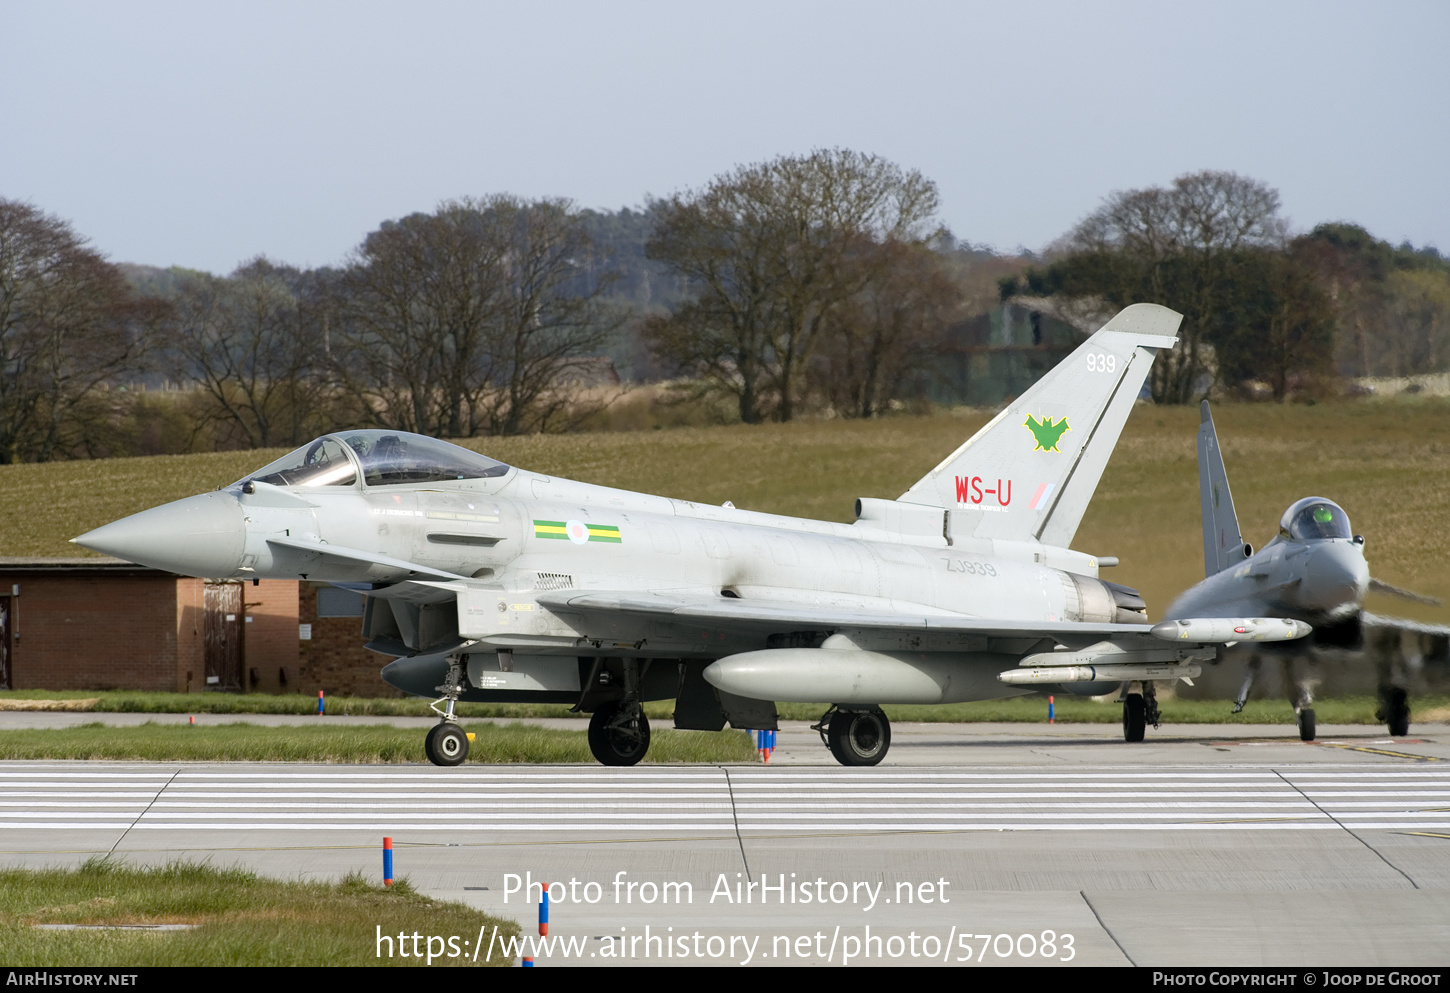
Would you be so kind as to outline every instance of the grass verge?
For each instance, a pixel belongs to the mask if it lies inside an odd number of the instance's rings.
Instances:
[[[156,868],[138,868],[114,860],[92,859],[78,869],[0,869],[0,948],[7,966],[302,966],[425,965],[427,959],[378,956],[378,928],[384,934],[458,935],[457,948],[470,956],[480,931],[517,936],[519,926],[457,903],[437,901],[417,893],[402,879],[390,888],[375,886],[356,873],[336,883],[269,880],[241,868],[222,869],[183,861]],[[54,930],[36,927],[45,924],[96,925],[189,924],[190,929],[165,931],[103,930]],[[445,951],[432,965],[512,965],[512,961],[471,962],[461,954],[449,959]]]
[[[66,691],[29,689],[0,692],[0,710],[44,710],[107,713],[272,714],[310,715],[316,713],[317,697],[298,694],[175,693],[131,691]],[[348,716],[433,716],[428,700],[420,698],[377,698],[334,696],[325,698],[325,714]],[[581,714],[571,714],[567,705],[458,703],[456,711],[463,718],[589,717]]]
[[[0,731],[0,760],[64,760],[187,761],[209,762],[260,761],[379,764],[425,762],[421,730],[380,726],[267,727],[242,723],[202,726],[147,723],[132,727],[112,727],[97,722],[64,729],[28,729]],[[475,733],[468,761],[482,763],[594,763],[584,731],[553,730],[517,724],[465,723],[464,728]],[[708,763],[753,761],[758,757],[745,732],[711,733],[665,729],[654,731],[646,763]]]
[[[196,693],[192,694],[113,691],[67,691],[21,690],[0,693],[0,709],[74,711],[101,713],[274,714],[315,714],[316,698],[291,695]],[[884,708],[892,720],[931,722],[1045,722],[1047,705],[1046,697],[1030,696],[950,705],[890,705]],[[1162,699],[1165,716],[1177,723],[1279,723],[1293,717],[1288,702],[1277,699],[1250,700],[1243,712],[1234,716],[1229,700]],[[432,716],[426,700],[418,699],[335,697],[327,699],[327,714],[348,716]],[[462,718],[506,720],[541,717],[586,719],[590,715],[573,712],[566,705],[461,703],[457,709]],[[1372,696],[1341,696],[1316,701],[1316,715],[1319,723],[1376,724],[1377,701]],[[1059,722],[1114,723],[1122,719],[1119,706],[1060,694],[1056,699],[1056,712]],[[1420,720],[1450,722],[1450,696],[1425,694],[1412,697],[1412,707]],[[778,703],[780,719],[816,721],[828,707],[825,703]],[[658,701],[645,704],[646,715],[656,723],[672,721],[674,701]],[[669,729],[656,728],[656,736]]]

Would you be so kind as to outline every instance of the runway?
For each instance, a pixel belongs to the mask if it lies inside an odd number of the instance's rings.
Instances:
[[[168,832],[311,831],[466,831],[633,835],[663,831],[709,836],[946,831],[1291,831],[1352,829],[1450,832],[1450,768],[1450,764],[1407,771],[1324,765],[1272,768],[1053,771],[762,770],[721,767],[698,770],[630,769],[345,770],[322,767],[298,771],[234,771],[218,766],[157,771],[144,766],[0,768],[0,830]]]
[[[1108,729],[1042,734],[1040,728],[920,731],[957,740],[953,764],[899,762],[869,770],[793,761],[764,767],[487,767],[0,763],[0,861],[10,865],[76,864],[97,853],[151,864],[186,856],[288,878],[380,873],[382,837],[393,838],[398,873],[427,893],[474,904],[532,925],[536,905],[519,890],[529,882],[556,883],[550,934],[581,943],[539,964],[835,964],[855,948],[855,964],[1077,964],[1339,966],[1444,966],[1450,963],[1450,766],[1442,724],[1426,735],[1387,742],[1368,733],[1310,746],[1258,728],[1229,737],[1162,736],[1147,747],[1103,741]],[[387,922],[359,922],[359,941],[388,933]],[[908,726],[891,754],[910,757]],[[677,958],[669,939],[695,934]],[[633,954],[603,959],[606,947]]]

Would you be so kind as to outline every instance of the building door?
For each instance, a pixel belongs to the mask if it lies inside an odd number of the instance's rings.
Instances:
[[[7,690],[12,689],[11,673],[12,619],[12,596],[0,596],[0,690]]]
[[[205,585],[204,602],[204,653],[207,690],[241,690],[244,651],[243,585],[238,582],[209,582]]]

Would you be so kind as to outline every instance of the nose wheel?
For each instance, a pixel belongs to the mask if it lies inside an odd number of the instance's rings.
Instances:
[[[1298,714],[1298,726],[1301,740],[1307,742],[1315,740],[1316,734],[1316,716],[1313,708],[1302,708]]]
[[[461,655],[448,658],[449,670],[443,685],[436,688],[443,695],[429,706],[443,719],[430,730],[425,739],[425,755],[432,764],[439,766],[456,766],[462,764],[467,758],[470,742],[468,734],[461,729],[454,716],[455,706],[466,685],[467,678]],[[438,703],[445,703],[444,709],[439,710]]]
[[[432,764],[440,766],[456,766],[461,764],[467,759],[470,743],[467,734],[455,723],[441,723],[430,730],[425,740],[425,753]]]

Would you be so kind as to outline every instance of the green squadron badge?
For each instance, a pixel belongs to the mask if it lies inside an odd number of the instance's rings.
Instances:
[[[1029,415],[1024,423],[1032,433],[1036,442],[1034,450],[1050,451],[1059,452],[1058,443],[1063,433],[1070,429],[1065,417],[1055,423],[1050,416],[1040,421]]]

